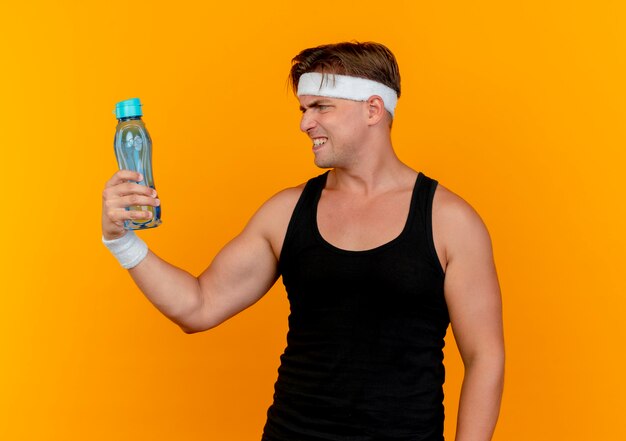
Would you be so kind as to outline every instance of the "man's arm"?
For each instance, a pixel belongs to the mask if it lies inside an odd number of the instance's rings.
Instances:
[[[265,203],[255,214],[241,233],[226,245],[217,255],[209,267],[198,278],[163,260],[149,250],[145,259],[128,271],[136,284],[154,306],[188,333],[203,331],[216,326],[259,300],[277,280],[277,264],[280,247],[294,206],[302,189],[288,189],[278,194]],[[103,195],[103,236],[107,239],[122,236],[125,232],[122,227],[124,217],[138,214],[124,210],[125,205],[154,205],[154,200],[150,193],[151,189],[124,181],[136,178],[125,171],[117,173],[108,183]]]
[[[465,368],[458,413],[456,441],[491,441],[499,413],[504,380],[504,346],[501,299],[500,290],[493,258],[491,242],[487,229],[477,213],[461,198],[448,191],[438,189],[433,208],[433,217],[439,233],[443,239],[447,263],[444,290],[450,316],[452,328]]]

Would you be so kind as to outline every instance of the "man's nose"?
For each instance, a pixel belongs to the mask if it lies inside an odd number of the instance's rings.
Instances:
[[[306,132],[315,127],[316,123],[315,119],[312,116],[309,112],[305,111],[302,115],[300,126],[301,131]]]

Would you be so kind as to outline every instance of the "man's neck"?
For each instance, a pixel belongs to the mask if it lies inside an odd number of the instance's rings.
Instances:
[[[389,142],[388,146],[380,147],[372,151],[367,152],[367,146],[364,150],[364,156],[356,158],[354,163],[346,167],[336,167],[330,173],[327,181],[326,188],[367,196],[373,195],[400,188],[413,185],[417,173],[398,158]]]

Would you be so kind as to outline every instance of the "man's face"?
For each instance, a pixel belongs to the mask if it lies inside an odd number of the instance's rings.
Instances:
[[[367,105],[363,102],[342,99],[338,99],[309,95],[300,95],[299,99],[302,116],[300,127],[312,140],[312,150],[315,156],[315,163],[319,168],[347,167],[354,163],[358,156],[358,148],[361,144],[367,128]]]

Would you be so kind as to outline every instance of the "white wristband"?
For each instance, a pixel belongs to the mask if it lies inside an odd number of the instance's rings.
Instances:
[[[102,236],[102,242],[112,253],[125,269],[130,269],[136,266],[147,256],[148,248],[144,241],[143,241],[130,229],[125,235],[117,239],[107,240]]]

